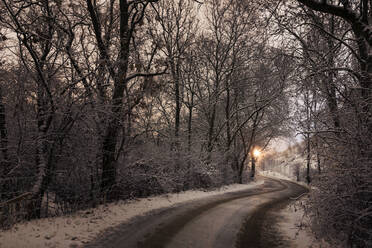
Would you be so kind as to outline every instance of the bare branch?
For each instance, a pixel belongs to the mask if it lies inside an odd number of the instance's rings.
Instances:
[[[151,73],[135,73],[131,75],[130,75],[126,78],[126,82],[128,82],[133,79],[139,77],[149,78],[151,77],[163,75],[168,73],[167,72],[168,67],[166,67],[163,71],[159,72]]]

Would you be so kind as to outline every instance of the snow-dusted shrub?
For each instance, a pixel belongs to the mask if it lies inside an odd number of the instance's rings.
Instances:
[[[133,147],[126,157],[119,162],[118,167],[118,187],[119,193],[121,198],[144,197],[151,195],[172,192],[177,192],[190,189],[201,188],[209,188],[218,186],[223,184],[222,173],[217,162],[206,163],[186,151],[179,151],[170,149],[169,146],[161,146],[151,143],[139,143]]]
[[[326,237],[334,243],[350,247],[372,247],[372,171],[372,133],[360,117],[346,112],[343,117],[345,121],[342,134],[323,135],[326,146],[322,153],[327,162],[324,167],[322,174],[316,178],[313,183],[316,189],[312,191],[311,198],[314,229],[319,236]]]
[[[360,152],[353,150],[349,156],[345,156],[337,154],[340,160],[329,165],[326,171],[313,182],[317,186],[317,190],[312,191],[311,197],[314,217],[314,226],[318,233],[337,243],[349,244],[350,247],[372,247],[372,231],[371,227],[372,219],[372,214],[370,210],[372,205],[372,186],[371,182],[372,174],[372,165],[371,160],[365,160]]]

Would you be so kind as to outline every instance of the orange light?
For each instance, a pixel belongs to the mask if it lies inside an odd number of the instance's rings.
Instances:
[[[260,156],[261,155],[261,151],[257,149],[254,149],[253,152],[253,156],[256,158]]]

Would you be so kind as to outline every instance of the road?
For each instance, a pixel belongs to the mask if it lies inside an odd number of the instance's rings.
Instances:
[[[264,177],[265,183],[256,188],[215,196],[165,209],[154,211],[148,215],[135,218],[131,222],[120,225],[111,229],[86,246],[86,248],[108,247],[123,248],[137,247],[142,248],[181,248],[185,247],[196,248],[205,248],[252,247],[256,248],[275,247],[276,237],[272,237],[266,227],[268,222],[267,217],[271,211],[288,202],[290,198],[295,197],[307,192],[306,188],[292,182]]]

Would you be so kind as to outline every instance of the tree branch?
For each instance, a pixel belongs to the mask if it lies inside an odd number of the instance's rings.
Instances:
[[[353,30],[355,35],[366,40],[371,47],[372,45],[372,30],[368,24],[368,21],[363,21],[363,18],[359,18],[363,13],[358,14],[351,9],[349,5],[345,5],[342,7],[326,3],[326,1],[308,0],[297,0],[297,1],[314,10],[334,15],[340,17],[346,21],[351,24]]]
[[[343,7],[330,4],[327,4],[326,1],[306,0],[297,0],[297,1],[314,10],[335,15],[340,17],[351,23],[353,23],[357,21],[357,14],[353,11],[347,7]]]
[[[166,74],[167,72],[168,67],[166,67],[163,71],[159,72],[151,73],[135,73],[131,75],[130,75],[126,78],[126,82],[128,82],[133,79],[139,77],[143,77],[147,78],[157,76]]]

